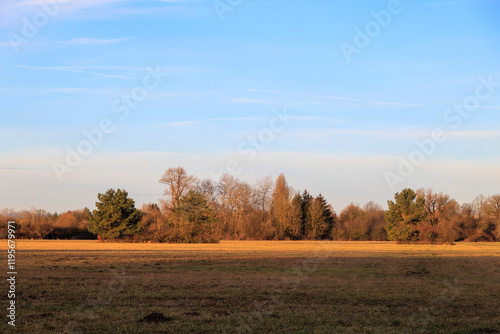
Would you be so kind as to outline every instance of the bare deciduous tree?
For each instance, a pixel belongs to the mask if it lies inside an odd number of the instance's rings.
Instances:
[[[222,209],[228,212],[233,212],[235,209],[236,200],[235,199],[235,193],[237,185],[237,179],[233,176],[228,173],[224,173],[218,182],[217,187],[221,204]]]
[[[273,181],[271,176],[265,176],[267,177],[257,180],[255,187],[255,193],[256,201],[259,205],[261,211],[264,212],[269,210],[270,205],[270,201],[273,190]]]
[[[178,206],[180,198],[190,190],[194,185],[197,179],[194,175],[188,175],[184,168],[180,167],[176,167],[167,169],[159,182],[166,185],[164,195],[169,196],[169,201],[164,201],[163,203],[166,210],[172,211]]]
[[[492,217],[496,219],[500,219],[500,194],[496,194],[498,195],[493,195],[488,197],[486,201],[486,212]]]
[[[424,208],[426,219],[433,227],[437,226],[440,222],[447,218],[448,208],[452,200],[450,196],[446,194],[440,193],[436,193],[431,189],[420,189],[416,192],[418,197],[424,198]]]
[[[341,212],[339,217],[339,221],[341,225],[345,230],[346,236],[349,241],[354,240],[362,240],[368,235],[369,227],[364,218],[365,212],[357,204],[351,203]]]
[[[486,197],[482,194],[478,196],[477,196],[472,203],[473,215],[477,218],[482,218],[485,214],[486,201]]]
[[[217,183],[210,179],[203,179],[197,183],[196,191],[202,194],[206,199],[209,206],[214,212],[216,216],[219,211],[220,207],[218,200],[218,194]]]
[[[314,198],[310,200],[310,202],[307,213],[306,226],[306,233],[308,237],[312,239],[316,239],[324,236],[327,231],[329,230],[331,221],[331,217],[328,216],[331,211],[321,194],[319,196]]]

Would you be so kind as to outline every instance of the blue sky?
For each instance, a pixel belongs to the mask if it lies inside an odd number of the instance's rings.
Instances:
[[[239,168],[236,176],[251,183],[269,174],[275,177],[283,171],[294,188],[324,194],[338,212],[351,201],[362,204],[372,199],[382,205],[403,187],[429,187],[449,193],[461,202],[472,201],[476,195],[500,193],[500,57],[500,24],[498,20],[500,1],[372,1],[368,2],[275,0],[271,1],[180,1],[58,0],[32,1],[0,1],[0,153],[0,207],[23,209],[34,207],[57,211],[93,206],[98,192],[117,187],[126,188],[138,204],[157,201],[163,192],[158,180],[165,169],[179,165],[202,178],[224,171],[229,161],[236,161]],[[86,139],[82,132],[98,129],[101,120],[109,120],[114,128],[70,171],[58,177],[53,165],[66,165],[67,148],[74,149]],[[159,71],[162,79],[122,120],[115,111],[123,96],[141,88],[150,68]],[[248,152],[238,152],[250,138],[266,132],[277,112],[289,114],[284,130],[274,131],[250,161]],[[447,139],[433,144],[432,152],[423,152],[415,142],[428,142],[437,128],[444,131]],[[409,174],[399,172],[402,159],[407,161],[423,153],[423,163],[412,164]],[[460,114],[449,110],[475,98],[479,105]],[[370,42],[365,46],[356,45],[357,31],[368,32]],[[358,49],[348,61],[340,46],[348,44]],[[390,13],[383,25],[375,20],[373,13]]]

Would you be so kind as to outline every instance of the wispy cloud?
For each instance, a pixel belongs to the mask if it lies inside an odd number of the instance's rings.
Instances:
[[[33,70],[50,70],[57,71],[70,72],[77,73],[94,75],[106,77],[116,78],[129,80],[133,80],[133,78],[123,76],[107,74],[95,72],[80,70],[70,67],[38,67],[22,65],[13,65],[11,66],[22,68]]]
[[[325,117],[313,116],[290,116],[292,117],[287,117],[287,119],[297,121],[313,121],[317,120],[322,121],[326,121],[341,122],[345,123],[347,121],[336,118]]]
[[[350,101],[368,103],[372,104],[385,105],[391,105],[403,107],[424,107],[423,105],[409,104],[408,103],[394,102],[383,101],[371,100],[355,98],[347,97],[331,96],[309,95],[304,95],[304,96],[316,98],[326,99],[339,100]]]
[[[262,117],[230,117],[228,118],[216,118],[199,120],[185,121],[174,122],[166,123],[159,124],[159,126],[177,126],[192,125],[197,124],[214,122],[231,121],[258,121],[267,120],[270,118]],[[341,122],[346,122],[339,119],[326,117],[310,116],[292,116],[286,118],[293,121],[320,121]]]
[[[104,45],[113,44],[128,40],[134,37],[122,37],[124,38],[110,39],[106,39],[84,38],[78,38],[65,41],[56,42],[59,44],[82,45]]]
[[[380,129],[376,130],[354,129],[309,129],[305,130],[302,129],[298,130],[287,131],[285,135],[290,136],[294,138],[303,138],[307,140],[315,140],[328,138],[334,136],[355,136],[358,138],[366,136],[373,137],[383,138],[406,137],[418,137],[424,134],[424,132],[412,131],[413,132],[398,130],[388,130]]]
[[[110,39],[84,38],[78,38],[65,41],[58,41],[54,42],[44,41],[43,42],[37,41],[35,45],[50,45],[54,44],[67,45],[79,45],[83,46],[88,45],[106,45],[118,43],[135,38],[133,37],[122,37],[124,38]],[[12,42],[0,42],[0,48],[5,47],[12,47]]]
[[[268,93],[273,94],[282,94],[284,93],[274,90],[257,89],[245,89],[245,91],[254,92]]]
[[[76,66],[67,66],[45,67],[37,67],[39,69],[63,68],[66,69],[88,71],[121,71],[134,72],[145,71],[146,67],[133,66],[117,65],[80,65]],[[167,72],[172,73],[199,72],[205,70],[201,68],[197,68],[186,66],[171,66],[169,67],[159,67],[158,71],[163,73]],[[30,67],[35,68],[35,67],[31,66],[23,65],[16,65],[20,67],[23,66],[26,68]]]
[[[107,4],[114,3],[120,3],[133,2],[137,0],[57,0],[57,3],[73,10],[83,9],[91,7],[95,7]],[[54,4],[54,0],[26,0],[18,2],[12,7],[22,9],[26,9],[44,4]],[[187,0],[150,0],[151,2],[170,3],[179,3],[194,2]]]
[[[408,140],[428,138],[430,135],[429,131],[410,129],[403,130],[387,129],[313,129],[288,131],[286,135],[296,138],[300,137],[309,140],[325,139],[334,136],[355,136],[358,138],[366,137],[384,140],[409,139]],[[457,140],[458,139],[489,139],[500,138],[500,131],[490,130],[473,130],[469,131],[446,131],[445,135],[450,138]]]
[[[242,98],[236,98],[229,101],[229,103],[246,104],[269,104],[270,102],[270,101],[262,99],[258,99],[248,98],[240,97]]]
[[[460,5],[475,5],[494,4],[498,4],[498,1],[490,1],[470,0],[461,0],[457,1],[440,1],[442,2],[436,1],[424,3],[420,2],[421,3],[415,3],[415,5],[426,6],[432,6],[449,5],[453,6]]]
[[[274,90],[254,89],[245,89],[245,91],[253,92],[258,93],[264,93],[282,95],[289,95],[320,99],[339,100],[365,103],[381,105],[390,105],[402,107],[425,107],[424,105],[420,105],[407,103],[387,101],[382,101],[365,99],[349,97],[337,96],[314,95],[310,94],[294,93],[290,93],[279,91]]]
[[[112,94],[119,93],[119,89],[114,90],[112,89],[98,89],[66,87],[60,87],[58,88],[14,88],[0,89],[0,94],[6,95],[4,94],[13,95],[13,94],[20,95],[48,94],[46,95],[55,94],[94,94],[92,95],[101,94]]]
[[[255,117],[237,117],[235,118],[216,118],[199,120],[187,121],[164,123],[159,124],[158,126],[175,126],[192,125],[197,124],[214,122],[227,121],[242,121],[255,120],[259,120],[263,118]]]
[[[473,130],[469,131],[450,131],[446,132],[447,135],[451,137],[458,138],[463,138],[467,139],[472,138],[500,138],[500,131],[490,130]]]
[[[22,18],[28,14],[32,14],[43,10],[41,6],[45,5],[53,8],[57,8],[54,18],[66,17],[71,16],[78,18],[82,18],[124,15],[147,15],[161,12],[163,16],[168,11],[177,16],[181,11],[175,8],[174,4],[193,3],[201,2],[201,0],[154,0],[146,1],[151,4],[156,2],[157,5],[146,8],[138,8],[132,5],[128,6],[128,3],[132,4],[138,2],[137,0],[39,0],[27,0],[23,1],[9,0],[0,0],[0,26],[19,26]],[[158,6],[158,4],[166,4],[163,6]]]

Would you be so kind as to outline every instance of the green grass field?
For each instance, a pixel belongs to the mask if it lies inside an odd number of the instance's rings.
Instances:
[[[224,241],[219,244],[188,245],[170,244],[109,244],[92,241],[21,241],[17,242],[16,328],[7,325],[6,316],[0,327],[0,332],[37,333],[500,333],[500,243],[459,243],[455,245],[399,245],[388,242],[309,242]],[[4,297],[4,311],[6,315],[7,301]],[[4,282],[6,296],[8,287]]]

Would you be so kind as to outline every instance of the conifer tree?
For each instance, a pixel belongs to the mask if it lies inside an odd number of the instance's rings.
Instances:
[[[140,228],[139,223],[142,217],[142,212],[135,208],[135,203],[133,199],[128,198],[128,194],[125,190],[117,189],[109,189],[105,194],[98,193],[98,201],[96,203],[96,208],[90,216],[88,210],[86,213],[89,217],[89,221],[90,225],[87,229],[92,233],[99,236],[104,239],[119,239],[136,235],[139,233]]]
[[[387,223],[385,227],[389,240],[400,241],[405,242],[418,240],[418,231],[415,226],[424,218],[424,199],[421,197],[417,197],[415,191],[407,188],[400,192],[395,194],[395,201],[388,200],[388,206],[389,208],[383,216]]]

